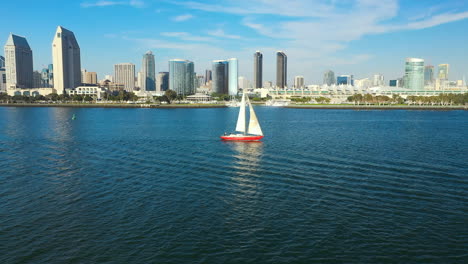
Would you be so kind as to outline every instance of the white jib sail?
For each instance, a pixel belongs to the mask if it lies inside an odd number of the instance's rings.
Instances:
[[[246,132],[246,110],[245,112],[246,105],[245,100],[245,96],[243,95],[242,97],[239,114],[236,127],[236,131],[244,133]]]
[[[253,108],[249,99],[248,103],[250,110],[250,117],[248,130],[248,134],[256,135],[260,135],[263,136],[263,134],[259,123]]]

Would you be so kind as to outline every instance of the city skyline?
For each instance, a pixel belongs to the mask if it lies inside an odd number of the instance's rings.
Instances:
[[[210,1],[176,3],[145,0],[141,1],[79,1],[65,4],[61,13],[50,3],[27,3],[32,7],[25,10],[9,3],[3,3],[9,11],[4,18],[14,22],[0,29],[4,44],[10,32],[27,38],[34,55],[34,69],[39,70],[52,63],[49,44],[55,27],[60,24],[72,30],[80,41],[82,57],[82,67],[98,73],[100,77],[113,73],[113,65],[124,62],[134,63],[140,72],[141,55],[151,49],[156,56],[156,71],[167,71],[167,61],[173,58],[183,58],[196,62],[196,72],[200,74],[211,67],[211,61],[221,57],[235,57],[239,59],[239,75],[253,81],[252,53],[259,49],[264,54],[263,81],[275,81],[275,50],[283,49],[289,58],[287,83],[292,83],[294,76],[303,75],[307,83],[321,83],[324,71],[332,69],[337,75],[352,74],[358,78],[372,77],[376,73],[382,73],[387,80],[400,78],[405,74],[401,66],[407,57],[423,58],[428,65],[450,64],[450,78],[454,80],[468,76],[468,61],[463,45],[468,39],[462,30],[468,26],[468,8],[460,1],[450,1],[442,6],[435,1],[425,1],[421,3],[405,3],[393,0],[357,2],[352,0],[345,6],[331,4],[326,1],[297,1],[289,7],[283,2],[266,3],[254,1],[255,9],[244,11],[248,1],[233,3],[222,1],[217,5]],[[348,23],[338,23],[338,17],[331,11],[339,11],[340,16],[347,17],[352,14],[361,15],[362,28],[355,28],[355,18]],[[34,7],[39,7],[58,15],[47,19],[34,19],[41,12],[33,13]],[[278,15],[278,22],[269,24],[268,15]],[[334,31],[322,20],[323,16],[336,27]],[[92,21],[82,21],[81,16],[96,16]],[[304,10],[323,10],[323,15],[315,11],[305,15]],[[118,21],[124,13],[132,21]],[[435,52],[432,47],[450,45]],[[19,12],[25,12],[27,19],[20,19]],[[103,20],[100,15],[103,11],[110,12]],[[363,22],[364,14],[373,14]],[[315,24],[311,22],[314,17],[320,20]],[[66,16],[65,12],[72,12],[73,16]],[[286,30],[293,26],[299,26],[294,30]],[[199,26],[207,23],[212,26]],[[450,44],[445,40],[450,38]]]

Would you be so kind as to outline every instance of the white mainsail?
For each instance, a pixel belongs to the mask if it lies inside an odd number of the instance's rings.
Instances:
[[[245,109],[246,105],[245,99],[245,95],[243,94],[241,102],[239,114],[236,127],[236,131],[241,132],[245,134],[246,132],[246,113]]]
[[[259,123],[253,108],[250,102],[250,100],[248,100],[248,104],[250,109],[250,117],[248,129],[248,134],[256,135],[260,135],[263,136],[263,134]]]

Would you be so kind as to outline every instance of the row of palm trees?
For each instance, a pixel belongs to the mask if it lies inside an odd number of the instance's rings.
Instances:
[[[348,101],[353,103],[357,105],[365,104],[366,105],[382,105],[397,104],[420,105],[431,105],[433,106],[438,105],[442,106],[457,105],[464,105],[468,104],[468,92],[463,94],[440,94],[436,96],[409,96],[405,99],[398,95],[393,93],[392,97],[381,95],[374,96],[371,94],[356,94],[347,98]]]

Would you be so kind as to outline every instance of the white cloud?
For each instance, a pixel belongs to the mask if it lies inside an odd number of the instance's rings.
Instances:
[[[209,37],[198,36],[194,36],[186,32],[162,32],[160,35],[165,37],[178,38],[182,40],[189,41],[204,42],[209,41],[213,41],[213,39]]]
[[[194,16],[190,14],[183,14],[185,15],[180,15],[172,18],[173,21],[177,22],[181,22],[189,20],[193,18],[194,18]]]
[[[81,3],[81,7],[87,8],[92,7],[99,7],[116,6],[121,5],[119,6],[125,5],[140,8],[144,6],[144,2],[140,0],[122,1],[114,1],[100,0],[102,1],[92,2],[85,2]]]
[[[218,30],[213,30],[208,32],[208,36],[209,35],[222,38],[235,39],[239,39],[242,37],[238,35],[233,35],[227,34],[221,29],[216,29]]]

